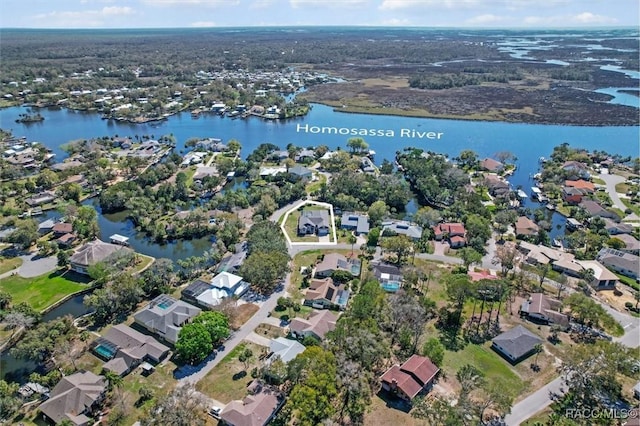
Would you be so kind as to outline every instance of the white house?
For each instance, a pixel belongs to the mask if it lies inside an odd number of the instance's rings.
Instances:
[[[232,297],[241,297],[249,288],[249,283],[245,282],[242,277],[230,273],[225,271],[217,275],[211,280],[210,287],[199,295],[196,298],[197,303],[203,306],[210,308],[218,305],[222,299]]]

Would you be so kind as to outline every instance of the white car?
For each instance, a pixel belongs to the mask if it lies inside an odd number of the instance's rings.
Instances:
[[[209,415],[210,415],[216,419],[219,419],[220,417],[221,408],[217,406],[212,406],[209,411]]]

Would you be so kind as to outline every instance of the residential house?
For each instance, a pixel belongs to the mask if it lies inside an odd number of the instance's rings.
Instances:
[[[640,257],[637,255],[610,248],[602,248],[597,256],[597,260],[604,266],[625,276],[636,279],[640,278]]]
[[[216,167],[208,166],[198,166],[195,171],[194,175],[193,176],[193,181],[202,181],[204,178],[209,177],[213,177],[218,176],[218,171]]]
[[[196,297],[196,303],[200,306],[211,309],[219,304],[223,299],[232,297],[239,298],[247,292],[250,286],[250,284],[244,281],[242,277],[230,273],[225,271],[218,274],[211,281],[209,287]]]
[[[313,307],[319,309],[345,309],[350,295],[350,292],[346,289],[344,284],[336,285],[331,277],[329,277],[322,279],[312,279],[309,286],[305,294],[304,305]]]
[[[582,194],[593,194],[595,190],[595,186],[592,182],[582,179],[577,180],[566,180],[564,186],[567,187],[574,188],[580,190]]]
[[[220,420],[223,425],[232,426],[263,426],[268,424],[273,418],[284,401],[280,394],[265,387],[259,387],[260,390],[255,394],[246,396],[243,400],[232,400],[220,413]]]
[[[620,223],[616,222],[613,220],[607,217],[603,218],[605,225],[605,229],[608,233],[610,235],[629,234],[633,232],[633,228],[630,224],[620,222]]]
[[[54,237],[60,237],[63,235],[68,234],[73,232],[73,227],[71,223],[59,222],[61,223],[56,223],[52,228],[51,230],[53,231]]]
[[[301,353],[305,351],[306,347],[296,340],[291,340],[283,337],[279,337],[271,340],[269,347],[270,353],[267,359],[267,363],[270,363],[279,358],[283,362],[286,364],[295,358]]]
[[[52,202],[57,198],[56,194],[52,192],[45,191],[38,194],[32,196],[26,199],[25,203],[31,207],[42,206],[40,205],[46,204]]]
[[[575,261],[580,264],[585,271],[589,270],[593,271],[593,278],[589,284],[596,290],[606,290],[615,289],[616,286],[619,280],[617,276],[606,268],[603,264],[596,260],[580,260],[582,261]]]
[[[348,259],[343,255],[336,253],[329,253],[324,255],[322,261],[316,265],[315,271],[315,275],[322,278],[331,276],[334,271],[340,270],[348,272],[355,276],[359,276],[360,272],[361,264],[360,260],[356,259]]]
[[[61,185],[68,184],[77,184],[83,188],[89,187],[89,183],[84,176],[85,175],[79,174],[74,175],[70,176],[62,182],[60,183]]]
[[[375,173],[376,169],[371,159],[367,157],[363,157],[361,158],[360,169],[365,173]]]
[[[418,395],[431,387],[440,370],[429,358],[414,354],[406,361],[401,365],[395,364],[381,376],[382,389],[392,393],[405,400],[410,401]]]
[[[566,223],[566,225],[565,225],[567,229],[572,231],[580,229],[583,227],[583,224],[579,221],[574,218],[567,218]]]
[[[201,280],[202,279],[197,279],[192,282],[185,288],[181,292],[181,297],[187,302],[193,304],[198,304],[197,297],[199,296],[211,288],[210,282]]]
[[[170,349],[156,340],[155,338],[143,334],[124,324],[119,324],[108,329],[104,336],[97,339],[93,344],[93,351],[102,358],[106,358],[107,362],[103,366],[103,370],[110,371],[122,376],[128,373],[134,368],[144,361],[158,363],[167,355]]]
[[[441,223],[434,226],[433,229],[434,235],[436,240],[440,241],[444,239],[448,240],[451,248],[457,248],[464,247],[466,243],[466,229],[462,223]]]
[[[281,161],[286,159],[289,158],[289,152],[286,150],[276,150],[269,154],[268,157],[271,160]]]
[[[305,167],[298,165],[295,166],[288,169],[288,174],[299,180],[310,181],[312,178],[312,171],[309,169]]]
[[[51,166],[50,168],[55,171],[63,171],[78,167],[82,167],[84,164],[80,161],[77,159],[71,159],[60,163],[56,163]]]
[[[400,268],[391,264],[382,262],[372,263],[372,273],[380,283],[383,289],[388,292],[395,292],[400,289],[403,278]]]
[[[604,208],[597,202],[592,200],[585,199],[578,205],[582,208],[591,216],[594,217],[608,218],[614,221],[619,222],[620,218],[616,213],[608,211]]]
[[[329,234],[330,224],[329,212],[326,210],[303,210],[298,220],[298,235],[310,235],[325,236]]]
[[[52,231],[56,223],[57,222],[53,219],[48,219],[38,224],[38,233],[42,235],[46,234]]]
[[[201,309],[182,301],[176,300],[169,296],[164,294],[158,296],[141,310],[134,314],[134,322],[145,328],[150,332],[156,334],[171,344],[175,344],[182,326],[201,312]]]
[[[80,371],[73,374],[63,377],[51,391],[49,399],[42,403],[38,408],[48,420],[56,424],[64,422],[69,422],[76,426],[92,425],[95,422],[89,417],[94,415],[100,405],[106,396],[107,382],[103,376],[99,376],[89,371]]]
[[[386,220],[382,222],[383,235],[386,231],[390,231],[396,234],[400,235],[404,235],[414,240],[418,240],[421,238],[423,230],[419,225],[410,222],[398,220]]]
[[[76,251],[69,259],[71,270],[86,275],[88,274],[88,268],[96,263],[104,261],[117,252],[134,252],[130,249],[121,245],[107,243],[99,240],[95,240],[85,244]]]
[[[195,146],[197,149],[205,151],[222,152],[226,151],[228,149],[226,145],[222,143],[221,139],[213,138],[209,138],[198,141]]]
[[[525,256],[524,259],[527,263],[535,265],[543,264],[541,265],[553,264],[556,262],[573,262],[575,257],[573,254],[539,244],[534,244],[524,241],[519,241],[517,247],[520,252]]]
[[[294,160],[297,162],[304,162],[315,159],[315,150],[303,149],[294,156]]]
[[[578,189],[573,187],[568,187],[566,186],[562,188],[562,200],[569,204],[576,205],[581,203],[584,195],[582,191]]]
[[[568,316],[561,312],[562,304],[560,301],[547,296],[541,293],[534,293],[530,295],[529,299],[523,302],[520,309],[520,315],[524,316],[533,321],[538,322],[542,322],[546,324],[553,323],[568,327],[569,321]]]
[[[627,234],[619,234],[613,237],[620,240],[625,244],[625,247],[620,248],[621,251],[627,252],[633,254],[638,254],[640,250],[640,242],[633,235]]]
[[[301,318],[297,317],[292,320],[289,325],[289,330],[294,337],[301,339],[308,336],[314,337],[321,341],[325,339],[326,333],[335,329],[336,324],[338,317],[336,314],[329,310],[318,311],[314,310],[308,319]]]
[[[344,212],[341,217],[341,229],[347,229],[353,231],[356,235],[367,234],[370,228],[369,225],[368,218],[365,214],[361,214],[353,212]]]
[[[489,192],[492,196],[503,196],[510,192],[510,188],[509,183],[504,180],[497,175],[485,174],[484,177],[484,183],[487,187]]]
[[[513,328],[495,337],[492,342],[492,348],[503,356],[514,365],[524,359],[536,351],[536,346],[542,343],[542,339],[521,325],[518,325]]]
[[[287,168],[284,166],[276,166],[274,167],[261,167],[259,171],[259,175],[263,178],[268,177],[274,177],[280,173],[287,173]]]
[[[216,269],[217,272],[224,272],[224,271],[236,274],[243,263],[247,256],[248,252],[248,247],[247,242],[242,242],[234,245],[234,253],[227,255],[221,260]]]
[[[516,236],[530,236],[538,234],[539,228],[532,220],[525,216],[520,216],[517,220],[515,224],[515,232]]]
[[[57,244],[60,247],[64,248],[68,248],[70,247],[77,241],[78,237],[73,233],[69,233],[62,235],[54,240]]]
[[[486,158],[482,160],[479,162],[480,169],[485,170],[496,173],[501,173],[504,169],[504,164],[498,161],[491,158]]]
[[[566,161],[560,168],[567,173],[572,178],[588,180],[592,177],[590,173],[587,165],[581,162],[575,161]]]

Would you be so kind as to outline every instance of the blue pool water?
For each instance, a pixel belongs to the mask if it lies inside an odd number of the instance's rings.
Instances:
[[[385,291],[390,292],[397,292],[400,287],[400,283],[398,282],[393,281],[389,281],[382,284],[381,285],[381,286]]]

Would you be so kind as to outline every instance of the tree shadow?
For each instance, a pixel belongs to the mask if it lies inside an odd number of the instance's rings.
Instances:
[[[242,379],[247,376],[247,372],[243,370],[243,371],[237,373],[232,376],[232,380],[236,381]]]

